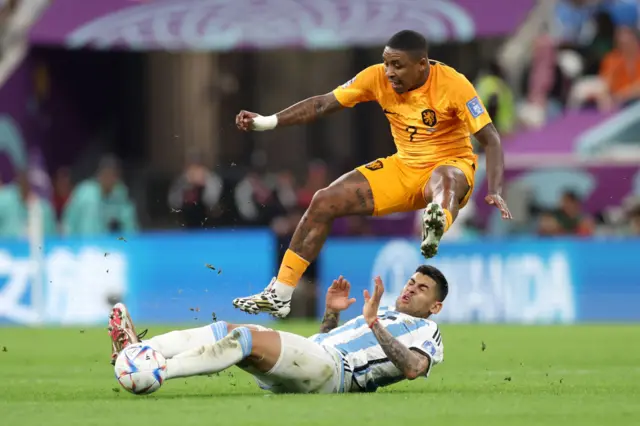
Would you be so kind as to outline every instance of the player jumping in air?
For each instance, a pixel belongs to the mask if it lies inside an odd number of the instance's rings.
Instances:
[[[258,325],[235,325],[220,321],[204,327],[172,332],[143,341],[167,358],[167,379],[216,373],[236,365],[253,375],[261,388],[277,393],[328,393],[369,392],[402,380],[428,376],[432,366],[443,361],[443,341],[437,324],[428,318],[442,309],[442,303],[448,292],[447,281],[440,271],[430,266],[420,266],[409,279],[393,308],[378,308],[384,289],[382,281],[377,277],[372,297],[365,289],[363,314],[338,327],[340,313],[356,301],[349,296],[350,283],[341,277],[333,282],[326,295],[326,308],[319,334],[306,338],[295,334],[268,329]],[[139,342],[131,319],[124,305],[118,303],[112,310],[109,325],[113,347],[112,360],[123,349],[130,344]]]
[[[266,117],[242,110],[236,117],[236,126],[243,131],[260,131],[310,122],[326,115],[362,102],[375,101],[381,106],[388,119],[397,150],[396,154],[376,160],[344,175],[324,189],[317,192],[297,228],[276,277],[262,293],[233,300],[234,306],[248,313],[268,312],[277,317],[285,317],[289,312],[292,293],[309,264],[316,259],[336,218],[349,215],[385,215],[424,208],[421,250],[425,258],[436,256],[440,240],[470,198],[473,188],[477,157],[473,153],[469,134],[474,135],[486,152],[489,191],[485,201],[501,210],[503,219],[511,219],[511,214],[501,195],[503,176],[503,153],[499,135],[472,84],[461,74],[452,68],[428,58],[426,38],[413,31],[400,31],[389,40],[383,52],[383,63],[368,67],[351,80],[329,93],[304,100],[274,115]]]

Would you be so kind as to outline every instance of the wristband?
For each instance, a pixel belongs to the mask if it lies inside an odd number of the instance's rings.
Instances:
[[[375,324],[379,321],[379,319],[377,316],[374,321],[369,324],[369,328],[372,329]]]
[[[265,116],[261,116],[259,115],[253,118],[253,130],[257,131],[261,131],[270,130],[276,127],[278,123],[277,115]]]

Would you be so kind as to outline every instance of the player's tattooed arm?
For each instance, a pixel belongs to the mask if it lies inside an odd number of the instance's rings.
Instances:
[[[320,328],[320,333],[327,333],[337,327],[339,323],[339,312],[335,312],[327,310],[324,315]]]
[[[379,322],[375,322],[372,327],[372,330],[384,352],[392,363],[401,371],[402,371],[407,379],[412,380],[425,374],[429,370],[430,361],[428,357],[410,349],[393,337]]]
[[[319,118],[344,108],[338,101],[333,93],[331,92],[326,94],[312,97],[299,102],[276,114],[278,119],[278,127],[309,123]]]

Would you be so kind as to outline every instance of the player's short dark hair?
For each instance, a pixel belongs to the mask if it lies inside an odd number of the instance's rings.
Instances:
[[[427,57],[428,45],[426,38],[418,32],[410,30],[403,30],[393,35],[387,42],[386,46],[392,49],[403,51],[410,53],[414,58],[418,59]]]
[[[435,282],[437,286],[438,298],[439,301],[444,301],[448,294],[449,286],[447,281],[444,275],[440,270],[433,266],[427,265],[420,265],[415,272],[425,275],[429,277]]]

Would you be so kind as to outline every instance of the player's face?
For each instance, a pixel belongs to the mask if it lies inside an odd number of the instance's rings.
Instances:
[[[400,312],[417,317],[425,318],[433,314],[437,314],[442,308],[442,302],[438,301],[438,296],[437,285],[433,279],[421,273],[415,273],[409,280],[405,286],[401,294],[396,301],[396,309]]]
[[[423,58],[417,59],[407,52],[393,49],[385,47],[383,54],[383,60],[385,67],[385,71],[386,75],[389,80],[394,91],[399,94],[405,93],[418,87],[424,83],[424,79],[427,66],[427,59]]]

